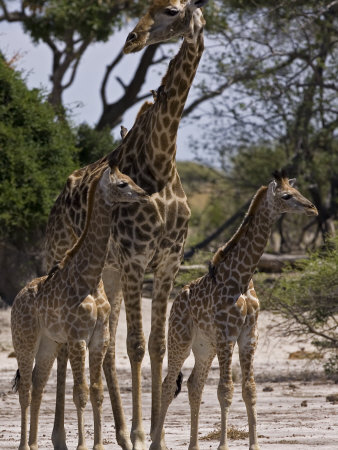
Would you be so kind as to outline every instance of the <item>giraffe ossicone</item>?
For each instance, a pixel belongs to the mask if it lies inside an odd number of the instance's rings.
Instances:
[[[166,450],[163,435],[163,426],[168,408],[175,395],[176,385],[182,365],[192,349],[195,357],[195,364],[188,381],[188,390],[191,413],[190,450],[198,450],[198,426],[199,412],[203,388],[213,359],[217,355],[219,363],[220,375],[218,390],[218,398],[221,409],[221,435],[218,450],[228,450],[227,437],[228,415],[233,393],[233,386],[231,366],[234,346],[238,343],[242,378],[242,395],[246,406],[249,426],[249,450],[260,450],[257,438],[256,390],[253,367],[254,354],[257,344],[257,323],[259,308],[259,302],[253,287],[252,276],[266,245],[273,224],[282,213],[296,213],[310,215],[318,215],[316,207],[293,187],[293,182],[276,171],[274,180],[258,190],[240,227],[230,240],[216,252],[212,260],[209,272],[185,286],[173,302],[169,320],[168,339],[168,373],[162,384],[161,409],[150,450]]]
[[[102,380],[102,365],[109,341],[109,325],[110,305],[105,294],[101,278],[108,248],[110,233],[110,211],[116,202],[146,202],[149,196],[129,178],[123,174],[116,167],[106,169],[96,174],[88,190],[86,223],[79,239],[47,276],[35,279],[26,285],[17,295],[12,306],[11,317],[12,340],[18,363],[16,381],[21,409],[21,437],[19,450],[36,450],[38,446],[38,416],[43,392],[60,345],[67,343],[74,381],[73,396],[78,416],[78,448],[86,449],[83,414],[87,401],[89,391],[94,417],[94,446],[96,450],[103,450],[101,430],[103,393]],[[88,390],[85,374],[85,359],[87,346],[89,350],[90,389]],[[27,439],[29,406],[31,411],[29,440]]]

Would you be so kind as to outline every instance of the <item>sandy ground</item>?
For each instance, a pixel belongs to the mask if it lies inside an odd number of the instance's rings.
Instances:
[[[268,450],[306,450],[313,449],[338,450],[338,404],[334,405],[326,401],[326,395],[338,393],[338,386],[320,378],[320,363],[306,360],[289,360],[289,354],[302,348],[312,351],[310,344],[295,342],[273,336],[268,327],[274,319],[270,313],[262,312],[259,319],[260,339],[255,361],[255,370],[257,385],[258,430],[261,449]],[[0,448],[9,450],[18,448],[20,429],[20,412],[18,396],[11,391],[11,381],[17,368],[16,359],[7,357],[12,350],[10,330],[10,309],[0,311]],[[166,422],[166,437],[168,448],[173,450],[188,448],[190,420],[186,382],[193,364],[192,355],[185,363],[183,371],[185,377],[182,392],[169,409]],[[217,440],[204,440],[205,435],[218,429],[220,413],[217,397],[218,369],[215,360],[204,391],[200,420],[200,450],[216,449],[218,445]],[[129,366],[125,345],[126,333],[125,316],[123,311],[118,330],[118,343],[117,356],[122,396],[128,423],[131,419],[131,386]],[[54,367],[45,392],[41,409],[39,439],[40,449],[52,449],[50,438],[52,430],[56,379],[56,371]],[[242,430],[247,430],[247,421],[244,403],[241,398],[240,372],[237,353],[233,362],[235,381],[235,391],[228,424]],[[66,397],[67,439],[69,450],[75,449],[77,442],[77,424],[75,407],[72,401],[72,374],[68,368],[67,399]],[[143,381],[143,409],[145,432],[149,432],[150,422],[150,362],[147,354],[144,360],[142,375]],[[119,448],[115,439],[114,427],[108,393],[105,391],[104,408],[104,426],[103,433],[106,450]],[[90,401],[86,410],[86,431],[88,435],[87,446],[92,447],[93,430]],[[145,335],[149,334],[151,300],[144,299],[143,308]],[[238,440],[229,440],[229,449],[248,449],[248,438]]]

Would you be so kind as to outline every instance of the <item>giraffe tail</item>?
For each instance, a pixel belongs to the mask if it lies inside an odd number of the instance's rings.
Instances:
[[[182,372],[180,372],[177,378],[176,383],[177,387],[174,395],[175,398],[178,396],[181,391],[182,384],[183,380],[183,376]]]
[[[20,374],[19,369],[17,369],[16,374],[13,379],[12,382],[12,390],[15,392],[17,392],[19,388],[20,382]]]

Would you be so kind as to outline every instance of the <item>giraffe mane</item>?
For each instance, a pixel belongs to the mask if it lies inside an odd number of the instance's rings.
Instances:
[[[233,236],[226,243],[223,247],[219,248],[213,257],[209,269],[209,273],[214,276],[215,267],[225,259],[228,254],[238,242],[243,235],[246,231],[260,203],[262,198],[267,191],[268,187],[266,186],[261,186],[254,196],[252,200],[248,210],[241,224]]]
[[[57,271],[62,269],[74,256],[78,251],[82,244],[87,234],[92,214],[94,204],[94,200],[96,189],[102,174],[105,169],[105,167],[101,170],[100,170],[92,180],[88,190],[87,199],[87,211],[85,225],[83,230],[80,236],[71,249],[67,250],[64,257],[52,268],[48,274],[46,281],[50,279]]]

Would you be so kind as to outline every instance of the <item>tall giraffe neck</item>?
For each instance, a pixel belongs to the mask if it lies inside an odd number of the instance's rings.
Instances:
[[[87,213],[89,216],[86,222],[86,227],[78,241],[75,245],[66,255],[64,260],[69,266],[70,276],[74,276],[77,280],[78,287],[81,279],[85,288],[92,292],[96,289],[101,277],[107,254],[110,234],[111,216],[112,202],[105,202],[105,196],[108,195],[104,190],[105,188],[99,180],[89,191]]]
[[[177,131],[188,94],[204,49],[203,31],[201,31],[195,44],[184,40],[179,52],[170,63],[166,74],[158,91],[154,104],[149,105],[136,121],[133,127],[122,142],[122,160],[121,167],[123,171],[127,173],[141,186],[149,184],[151,189],[155,192],[160,190],[174,174],[175,166]]]
[[[213,265],[217,281],[226,283],[230,289],[229,294],[245,293],[269,238],[272,226],[278,215],[269,209],[268,192],[266,187],[262,187],[257,193],[242,224],[235,234],[226,245],[218,250],[213,259]]]

